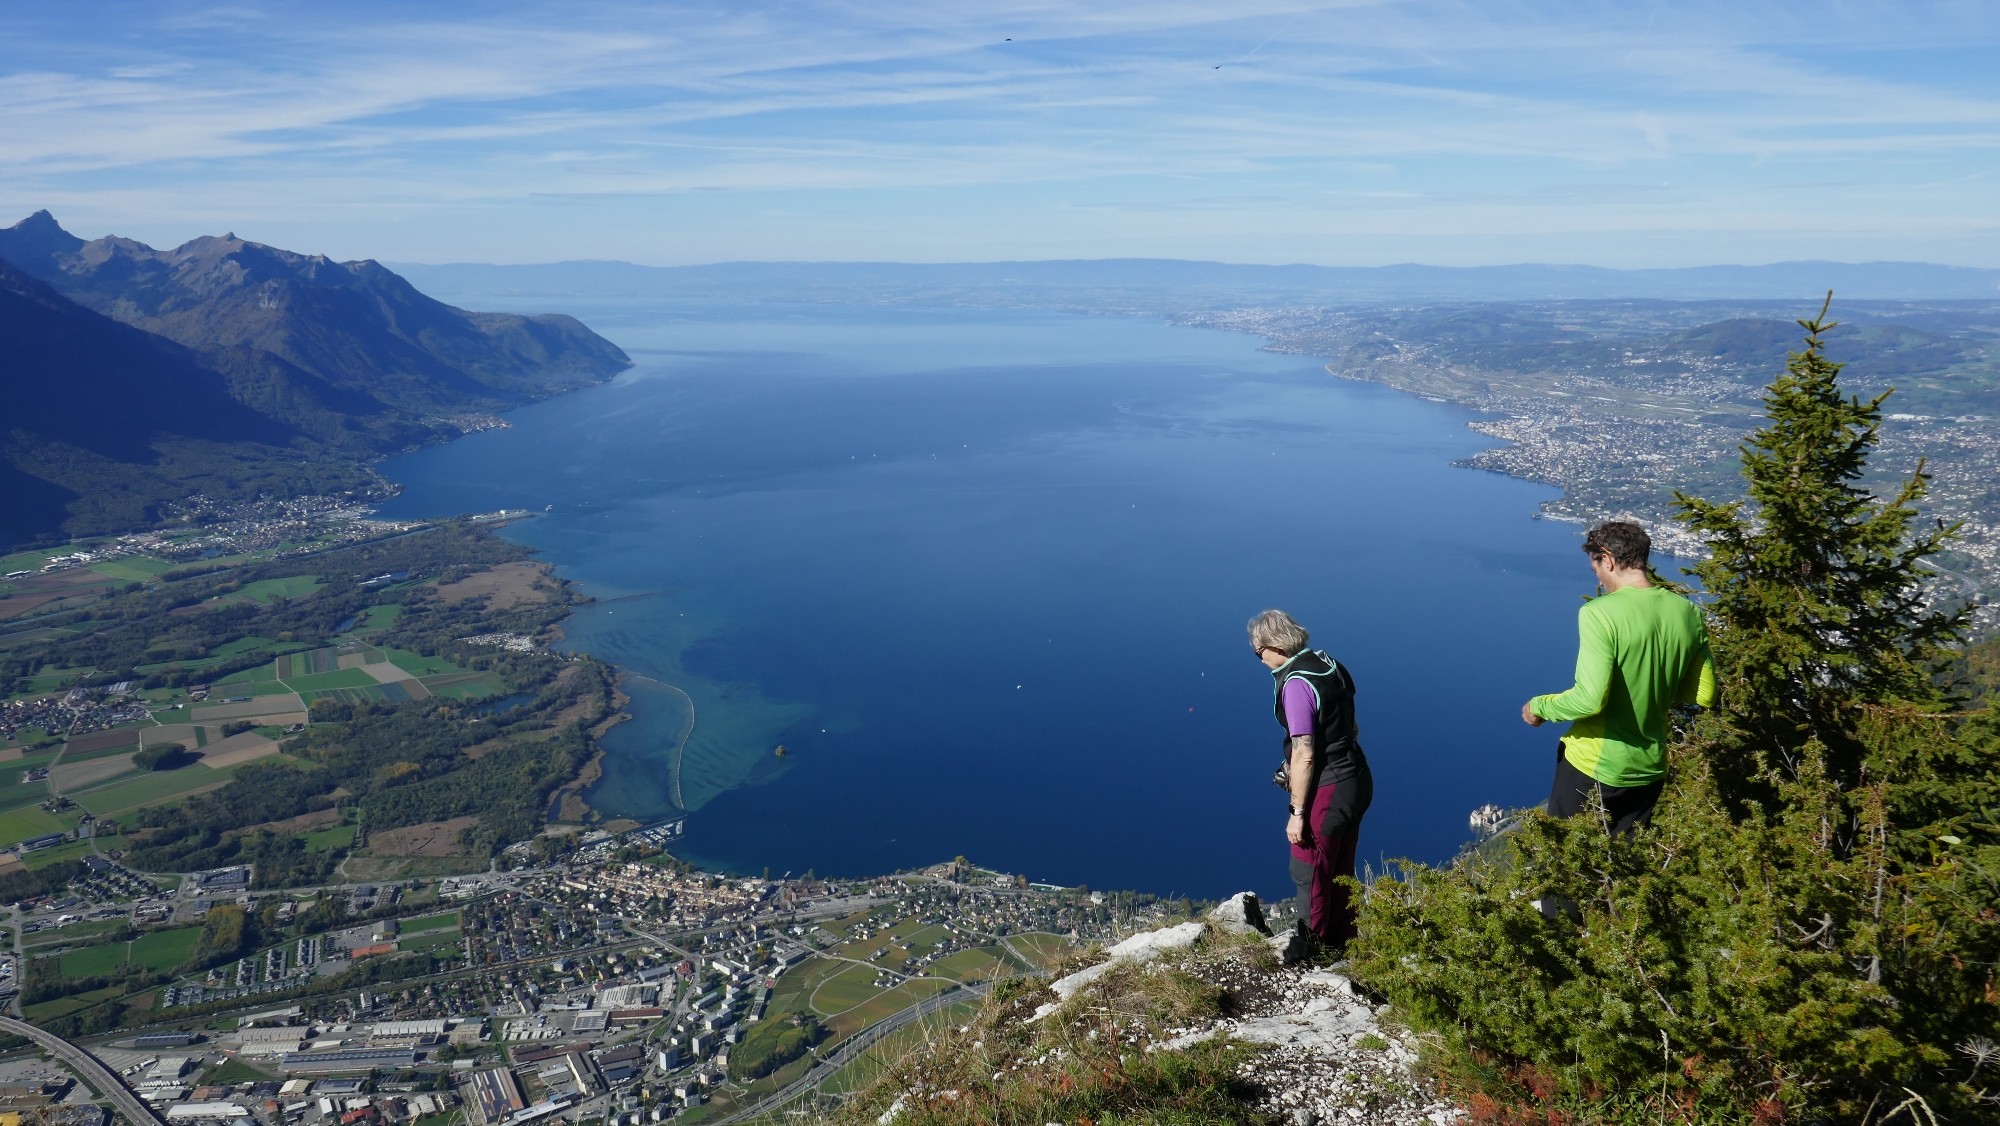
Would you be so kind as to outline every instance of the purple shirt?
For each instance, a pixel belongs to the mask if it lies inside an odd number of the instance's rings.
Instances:
[[[1291,736],[1313,735],[1316,731],[1316,710],[1317,698],[1307,681],[1300,677],[1294,677],[1282,682],[1281,697],[1287,732]]]

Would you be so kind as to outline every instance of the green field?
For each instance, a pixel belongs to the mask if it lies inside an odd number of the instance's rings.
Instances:
[[[75,819],[66,821],[31,804],[0,813],[0,845],[8,845],[50,833],[67,830]]]
[[[215,770],[197,764],[154,773],[71,795],[97,816],[103,817],[129,810],[163,803],[198,789],[228,782],[239,767],[231,767]]]
[[[270,664],[239,671],[220,678],[213,682],[213,686],[219,693],[223,686],[267,682],[277,679]]]
[[[33,696],[49,694],[68,685],[79,678],[96,672],[95,667],[77,667],[51,670],[45,667],[38,675],[22,678],[16,682],[16,693]]]
[[[71,951],[61,956],[60,971],[64,977],[101,976],[112,974],[127,962],[127,942],[120,941]]]
[[[890,1068],[937,1037],[940,1030],[963,1024],[978,1011],[975,1004],[968,1002],[952,1005],[925,1018],[889,1033],[822,1082],[820,1090],[830,1094],[839,1094],[862,1089],[876,1081]]]
[[[402,604],[387,604],[369,607],[362,619],[350,632],[354,634],[374,633],[389,629],[400,618],[404,610]]]
[[[830,1020],[826,1026],[837,1036],[851,1035],[947,988],[944,983],[926,980],[908,982],[880,992],[872,999]]]
[[[383,690],[386,686],[371,684],[367,687],[334,688],[300,693],[301,697],[308,706],[317,700],[328,699],[351,704],[366,703],[391,702]],[[407,700],[407,694],[402,694],[399,699],[392,702],[402,702]]]
[[[872,968],[848,964],[839,972],[819,986],[810,996],[813,1007],[823,1015],[830,1017],[873,999],[884,992],[873,983],[879,972]]]
[[[99,975],[108,974],[129,963],[160,972],[169,972],[183,965],[192,953],[203,928],[194,926],[144,934],[129,942],[115,942],[73,951],[62,956],[60,970],[64,976]]]
[[[55,760],[55,755],[46,749],[9,762],[0,762],[0,809],[10,809],[18,806],[35,804],[50,798],[46,780],[23,782],[22,777],[28,770],[48,767]]]
[[[949,978],[956,981],[987,980],[1012,974],[1017,968],[1012,961],[1001,956],[996,948],[985,947],[955,952],[935,962],[924,971],[927,975]]]
[[[119,996],[122,991],[121,986],[114,985],[101,989],[27,1006],[23,1010],[23,1016],[31,1023],[39,1023],[60,1016],[90,1008]]]
[[[319,830],[309,831],[301,837],[306,851],[319,852],[329,851],[348,847],[353,843],[358,831],[358,826],[351,824],[342,824]]]
[[[404,934],[412,934],[430,930],[459,927],[460,923],[460,915],[456,910],[410,920],[400,924],[400,931]]]
[[[417,677],[432,676],[453,673],[462,673],[466,671],[442,658],[424,657],[405,650],[387,648],[382,650],[395,666]]]
[[[1046,932],[1028,932],[1009,936],[1003,940],[1008,947],[1037,965],[1044,967],[1051,966],[1077,950],[1076,944],[1065,937]]]
[[[273,646],[277,643],[273,640],[252,635],[243,637],[210,649],[211,656],[233,658]]]
[[[48,560],[58,555],[71,553],[71,548],[65,548],[28,550],[0,557],[0,575],[18,570],[37,570],[46,565]]]
[[[399,945],[403,951],[427,951],[448,947],[457,948],[462,941],[460,934],[454,930],[430,932],[402,940]]]
[[[280,578],[261,580],[247,584],[238,590],[224,597],[227,601],[236,602],[251,601],[266,605],[312,593],[325,583],[316,575],[296,575]]]
[[[66,860],[77,859],[91,851],[91,842],[86,839],[39,850],[21,855],[23,865],[31,870],[37,870],[51,866]]]
[[[193,952],[202,929],[199,925],[175,929],[156,931],[143,935],[131,943],[129,960],[160,972],[168,972],[185,963]]]
[[[92,565],[91,570],[108,577],[130,582],[148,582],[174,568],[174,564],[143,556],[131,556]]]
[[[448,674],[426,677],[421,682],[433,696],[457,700],[473,700],[504,694],[507,690],[506,686],[497,675],[489,672],[459,672]]]
[[[354,668],[289,676],[282,679],[293,689],[301,693],[347,688],[373,687],[378,683],[363,669]]]

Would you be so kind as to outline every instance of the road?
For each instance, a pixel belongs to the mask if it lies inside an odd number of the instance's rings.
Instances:
[[[991,982],[931,996],[852,1036],[835,1052],[812,1065],[803,1076],[756,1103],[714,1120],[715,1126],[749,1120],[769,1114],[814,1089],[890,1032],[958,1003],[980,1001],[991,987]]]
[[[134,1126],[164,1126],[163,1119],[147,1104],[142,1101],[123,1083],[122,1078],[82,1048],[24,1021],[0,1016],[0,1029],[32,1040],[77,1072],[88,1084],[106,1098],[118,1113]]]

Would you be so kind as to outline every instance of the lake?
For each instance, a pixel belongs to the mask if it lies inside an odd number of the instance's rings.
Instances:
[[[1250,652],[1242,624],[1267,606],[1289,609],[1356,676],[1361,736],[1378,780],[1361,856],[1444,861],[1466,840],[1468,811],[1487,802],[1525,806],[1546,797],[1556,729],[1528,730],[1517,719],[1522,699],[1569,686],[1579,599],[1593,587],[1574,527],[1532,519],[1548,488],[1449,465],[1485,445],[1462,409],[1328,376],[1317,359],[1260,352],[1258,338],[1132,319],[1025,311],[824,306],[567,306],[547,300],[626,348],[637,366],[611,383],[514,411],[511,426],[394,459],[382,468],[406,490],[382,510],[399,518],[521,507],[541,514],[505,530],[598,600],[571,619],[566,643],[627,669],[634,718],[608,735],[604,779],[588,797],[605,814],[648,820],[687,810],[686,858],[732,872],[866,875],[964,857],[1038,880],[1185,895],[1288,894],[1270,676]]]

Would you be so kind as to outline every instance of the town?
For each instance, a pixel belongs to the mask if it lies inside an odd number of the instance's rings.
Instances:
[[[201,970],[158,974],[162,984],[134,1023],[75,1037],[162,1121],[304,1126],[445,1122],[457,1114],[479,1124],[725,1121],[853,1082],[897,1036],[970,1009],[993,981],[1041,972],[1073,951],[1166,917],[1175,905],[1130,893],[1111,895],[1040,886],[958,860],[919,871],[861,881],[738,878],[692,870],[650,844],[659,834],[596,831],[564,862],[461,877],[253,892],[253,871],[241,866],[164,879],[98,859],[71,885],[11,905],[7,921],[25,954],[0,968],[0,993],[33,1020],[52,1011],[30,991],[53,971],[71,977],[183,954],[226,918],[264,918],[259,945]],[[0,1084],[18,1072],[13,1105],[77,1115],[96,1103],[86,1073],[51,1078],[46,1063],[0,1062]]]

